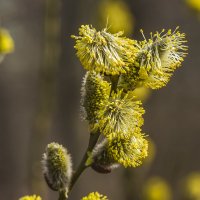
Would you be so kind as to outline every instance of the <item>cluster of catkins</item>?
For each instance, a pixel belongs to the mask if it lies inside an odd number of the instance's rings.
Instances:
[[[125,167],[135,167],[141,164],[148,153],[148,143],[142,130],[144,109],[141,102],[137,100],[133,93],[135,89],[142,86],[154,89],[159,89],[167,84],[175,69],[180,66],[186,54],[187,47],[185,44],[185,34],[179,32],[177,27],[173,32],[171,30],[158,32],[154,34],[150,33],[150,39],[147,40],[141,31],[144,38],[143,42],[123,37],[123,31],[115,34],[109,33],[107,28],[97,32],[96,29],[88,25],[82,25],[79,30],[79,36],[71,36],[76,40],[75,49],[82,65],[87,71],[83,81],[81,92],[82,93],[81,106],[84,119],[88,121],[91,135],[97,134],[101,136],[95,146],[88,155],[85,165],[90,166],[95,170],[102,173],[109,173],[112,169],[121,165]],[[72,171],[71,157],[63,146],[56,143],[52,143],[47,146],[46,152],[43,156],[43,172],[47,183],[52,190],[63,192],[67,198],[68,189],[71,181]],[[82,198],[82,200],[107,200],[107,197],[96,192]],[[34,196],[26,196],[20,200],[40,200],[40,197]]]
[[[151,34],[151,38],[147,40],[142,32],[144,39],[143,41],[137,41],[122,36],[124,32],[119,32],[115,34],[109,33],[107,29],[99,31],[88,25],[82,25],[79,30],[79,36],[72,36],[76,41],[75,48],[77,51],[77,55],[82,65],[87,71],[83,81],[82,92],[82,99],[81,101],[84,119],[88,120],[90,128],[92,134],[99,132],[103,135],[103,140],[96,147],[92,154],[93,163],[92,167],[98,171],[109,171],[113,168],[121,164],[125,167],[135,167],[141,164],[143,159],[147,156],[148,144],[142,131],[144,109],[143,109],[141,101],[136,100],[133,91],[138,87],[144,86],[153,89],[159,89],[167,84],[175,69],[180,66],[186,53],[187,47],[183,44],[186,42],[185,38],[185,34],[179,32],[177,27],[173,32],[170,30],[166,31],[164,30],[160,33]]]

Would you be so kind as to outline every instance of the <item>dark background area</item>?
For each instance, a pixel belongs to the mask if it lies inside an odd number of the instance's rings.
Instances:
[[[51,191],[47,187],[42,175],[41,166],[41,158],[46,146],[50,142],[55,141],[64,145],[72,155],[75,168],[77,166],[85,150],[89,137],[87,123],[82,121],[80,115],[80,89],[83,76],[85,72],[75,55],[74,42],[69,35],[78,34],[78,28],[83,24],[91,24],[95,27],[99,26],[97,12],[101,0],[43,0],[0,0],[0,17],[1,25],[9,30],[15,41],[15,51],[6,57],[0,67],[0,200],[14,200],[26,194],[39,194],[45,199],[57,199],[57,193]],[[146,112],[144,130],[154,141],[156,148],[156,156],[149,167],[142,166],[136,169],[118,169],[107,175],[98,174],[90,169],[83,174],[73,190],[69,199],[77,200],[90,192],[95,191],[105,194],[112,200],[138,200],[142,198],[140,194],[144,181],[152,176],[159,176],[166,180],[172,189],[173,199],[182,200],[179,194],[180,181],[191,172],[200,170],[200,160],[199,156],[200,150],[200,80],[200,22],[193,11],[181,0],[124,0],[135,17],[135,27],[132,37],[136,39],[142,39],[139,29],[143,29],[148,37],[148,33],[179,26],[181,31],[186,33],[189,47],[189,54],[185,60],[182,67],[176,71],[168,85],[160,90],[152,91],[151,95],[144,105]]]

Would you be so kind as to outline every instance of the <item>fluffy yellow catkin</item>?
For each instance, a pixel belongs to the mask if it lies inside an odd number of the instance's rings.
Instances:
[[[108,138],[110,138],[114,137],[118,135],[126,136],[135,131],[136,128],[141,126],[143,123],[143,119],[142,115],[144,114],[144,110],[141,105],[141,101],[136,101],[134,96],[131,91],[126,94],[124,94],[122,90],[120,90],[115,93],[113,92],[110,97],[107,104],[103,106],[105,107],[104,112],[101,117],[98,123],[99,130]]]
[[[148,143],[146,139],[144,139],[144,136],[138,131],[139,132],[134,132],[134,135],[127,137],[121,137],[112,138],[112,140],[108,141],[107,150],[109,157],[118,163],[124,166],[125,167],[136,167],[142,164],[143,159],[148,156]]]
[[[107,200],[109,199],[105,196],[97,192],[93,192],[89,194],[81,199],[82,200]]]
[[[25,196],[20,198],[19,200],[42,200],[42,198],[41,197],[36,195],[31,195],[33,196]]]
[[[120,80],[120,85],[128,90],[131,90],[143,85],[152,89],[158,89],[164,86],[169,82],[170,78],[175,70],[180,67],[187,53],[186,52],[188,48],[185,44],[186,43],[185,34],[178,31],[178,27],[172,32],[171,30],[165,31],[164,29],[161,33],[157,32],[155,34],[151,34],[151,38],[147,41],[144,35],[144,41],[139,42],[140,46],[139,52],[135,61],[130,69],[129,73],[122,76]]]
[[[81,109],[83,113],[83,118],[89,121],[91,128],[97,123],[104,110],[104,105],[106,105],[108,101],[110,93],[111,87],[110,83],[104,80],[104,76],[92,71],[91,72],[87,72],[83,80],[83,83],[81,91]]]
[[[141,132],[140,128],[137,128],[134,132],[128,136],[125,136],[119,135],[110,139],[106,139],[102,142],[96,146],[96,147],[92,153],[93,161],[94,161],[92,165],[93,169],[100,173],[110,173],[112,169],[114,169],[120,166],[121,165],[125,167],[136,167],[142,164],[143,160],[147,157],[148,153],[148,143],[144,136]]]
[[[106,28],[100,31],[96,31],[96,29],[91,26],[87,25],[82,25],[79,30],[79,36],[72,36],[76,41],[76,45],[74,46],[77,51],[77,55],[81,62],[83,66],[86,70],[94,70],[95,72],[99,72],[104,73],[108,75],[117,75],[122,73],[126,73],[130,64],[134,62],[136,55],[138,51],[138,45],[136,41],[127,38],[122,36],[124,32],[119,32],[115,34],[109,33]]]

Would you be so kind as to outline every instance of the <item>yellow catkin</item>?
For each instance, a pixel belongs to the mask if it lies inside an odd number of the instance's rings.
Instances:
[[[79,36],[71,36],[77,41],[74,47],[77,51],[77,55],[81,63],[86,70],[104,73],[108,75],[117,75],[122,73],[126,73],[130,64],[134,62],[136,56],[138,51],[138,45],[136,41],[127,38],[122,36],[124,32],[119,32],[115,34],[112,34],[107,31],[107,28],[100,31],[96,31],[96,29],[91,26],[87,25],[82,25],[79,30]]]
[[[126,137],[120,137],[120,136],[113,138],[109,141],[108,142],[107,150],[109,157],[115,161],[115,162],[119,163],[125,167],[136,167],[142,164],[143,161],[146,156],[147,158],[148,152],[148,143],[146,139],[143,138],[145,137],[141,134],[139,128],[132,136]]]
[[[170,30],[166,31],[164,30],[159,33],[151,34],[151,38],[149,40],[145,40],[139,43],[141,47],[137,57],[134,63],[127,74],[123,75],[120,80],[120,86],[128,90],[132,90],[139,86],[144,86],[148,87],[152,89],[158,89],[164,86],[169,82],[170,78],[175,70],[180,67],[186,55],[187,47],[185,44],[186,43],[185,34],[178,31],[177,27],[173,32]]]
[[[82,200],[107,200],[109,199],[105,196],[97,192],[93,192],[89,194],[81,199]]]
[[[108,101],[110,93],[111,88],[110,83],[104,80],[104,76],[91,71],[92,72],[87,72],[84,78],[82,87],[81,92],[81,105],[84,119],[88,120],[91,127],[94,127],[97,122],[104,111],[104,108]]]
[[[116,136],[117,135],[121,135],[126,136],[130,134],[130,132],[134,132],[135,129],[143,125],[143,118],[142,116],[145,112],[141,105],[141,101],[136,101],[132,92],[128,92],[127,94],[124,94],[122,90],[121,91],[117,91],[117,93],[112,93],[111,98],[110,96],[108,103],[103,107],[105,107],[104,112],[98,122],[99,129],[107,138],[111,138]]]
[[[42,200],[42,198],[41,197],[36,195],[31,195],[33,196],[25,196],[20,198],[19,200]]]

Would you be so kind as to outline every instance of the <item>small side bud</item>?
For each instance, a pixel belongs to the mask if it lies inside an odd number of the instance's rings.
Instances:
[[[93,192],[89,194],[87,194],[89,195],[84,197],[80,200],[108,200],[107,196],[102,195],[97,192]]]
[[[92,166],[91,164],[92,169],[99,173],[108,174],[106,173],[111,173],[112,170],[120,166],[120,165],[113,160],[110,159],[110,157],[108,157],[106,149],[108,142],[106,138],[104,141],[97,145],[95,149],[94,149],[92,153],[93,161]]]
[[[33,196],[25,196],[20,198],[19,200],[42,200],[42,198],[41,197],[36,195],[31,195]]]
[[[42,163],[44,176],[47,183],[50,188],[55,191],[63,191],[63,190],[67,191],[68,186],[69,186],[72,174],[72,165],[71,156],[70,156],[65,148],[57,143],[51,143],[47,145],[46,151],[43,155]]]

